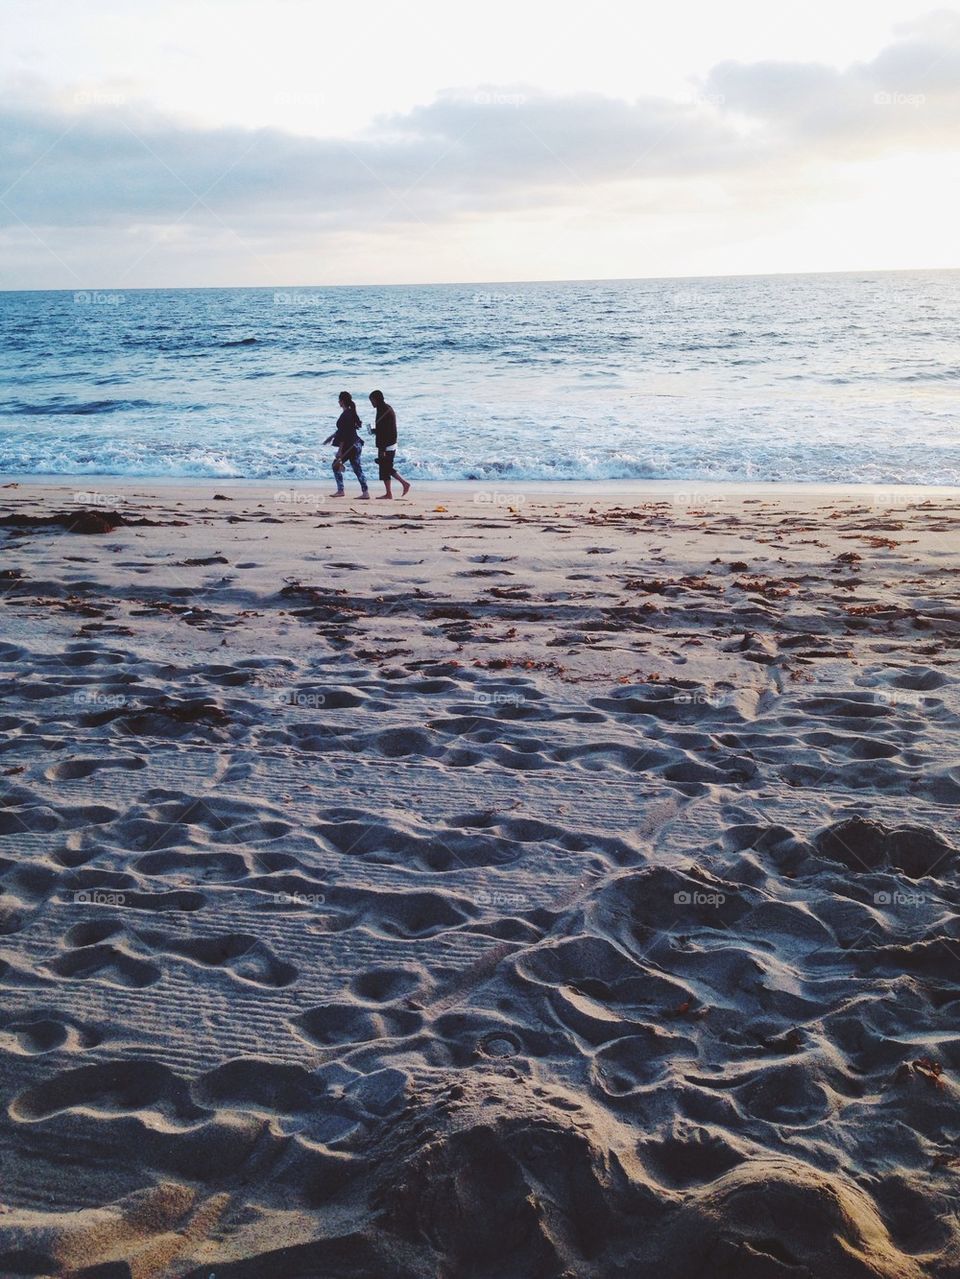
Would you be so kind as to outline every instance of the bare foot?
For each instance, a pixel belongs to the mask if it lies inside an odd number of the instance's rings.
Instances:
[[[392,493],[387,493],[378,496],[377,500],[392,500]]]
[[[412,486],[410,482],[403,481],[402,497],[405,497],[410,490]]]
[[[370,500],[369,492],[363,491],[359,496],[358,500]]]
[[[345,492],[336,492],[327,496],[334,498],[341,498],[345,497]]]

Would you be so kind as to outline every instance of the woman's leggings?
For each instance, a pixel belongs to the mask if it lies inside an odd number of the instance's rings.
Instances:
[[[360,484],[361,491],[366,492],[368,487],[360,459],[360,448],[355,446],[349,455],[342,460],[344,464],[349,463]],[[334,474],[338,492],[344,493],[343,470],[334,468]]]

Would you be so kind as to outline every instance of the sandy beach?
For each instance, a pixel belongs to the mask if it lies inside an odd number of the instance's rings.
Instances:
[[[329,500],[330,483],[19,482],[0,487],[3,694],[0,829],[0,1274],[126,1279],[347,1279],[707,1279],[941,1279],[960,1275],[958,808],[960,493],[946,490],[683,485],[416,486],[407,501],[358,503],[349,475],[347,500]]]

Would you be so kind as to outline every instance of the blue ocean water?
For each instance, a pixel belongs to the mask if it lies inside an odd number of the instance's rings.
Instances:
[[[338,391],[350,389],[369,424],[368,390],[379,386],[399,413],[401,470],[415,478],[510,480],[666,478],[688,480],[860,481],[887,484],[960,484],[960,271],[523,284],[0,293],[0,472],[14,474],[308,478],[327,474],[331,450],[321,445],[336,419]]]

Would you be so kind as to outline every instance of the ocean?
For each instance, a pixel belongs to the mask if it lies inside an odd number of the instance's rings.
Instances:
[[[646,479],[960,485],[960,270],[725,278],[475,285],[0,292],[0,472],[11,475],[328,479],[331,450],[321,443],[334,427],[339,390],[352,391],[366,425],[372,421],[367,392],[380,387],[397,411],[400,429],[399,468],[413,479],[509,481]]]

